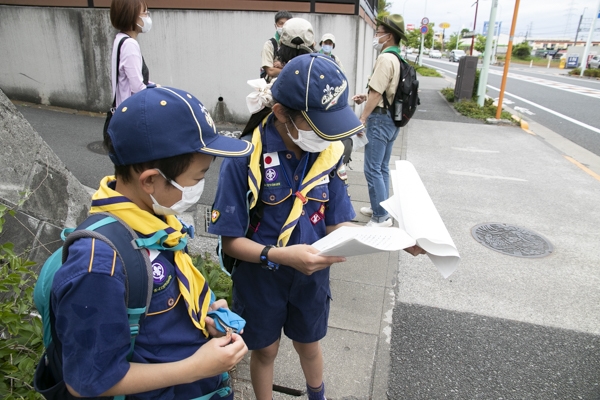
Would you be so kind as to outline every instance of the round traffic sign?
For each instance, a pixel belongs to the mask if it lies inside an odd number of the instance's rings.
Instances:
[[[443,29],[447,29],[450,28],[450,24],[446,22],[444,22],[439,24],[439,27]]]
[[[428,25],[429,23],[429,19],[426,17],[424,17],[421,22],[422,25]]]
[[[420,32],[423,34],[427,34],[429,30],[429,27],[426,25],[422,25],[420,29]]]

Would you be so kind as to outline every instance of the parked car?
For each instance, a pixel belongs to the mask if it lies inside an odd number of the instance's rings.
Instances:
[[[432,58],[440,58],[441,60],[442,54],[439,50],[438,50],[431,50],[429,53],[429,57]]]
[[[466,55],[466,53],[462,50],[452,50],[449,55],[449,61],[454,62],[458,62],[460,58]]]
[[[600,68],[600,55],[596,55],[589,59],[589,60],[587,68]]]

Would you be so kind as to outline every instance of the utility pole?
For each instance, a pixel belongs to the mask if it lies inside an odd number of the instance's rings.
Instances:
[[[596,22],[600,14],[600,0],[599,0],[598,5],[594,14],[593,15],[592,21],[589,32],[588,37],[586,44],[582,61],[580,76],[583,76],[585,70],[587,66],[587,60],[589,52],[591,45],[593,33],[595,29]]]
[[[495,22],[498,5],[498,0],[492,0],[492,4],[489,22],[483,61],[483,65],[481,70],[478,89],[477,93],[478,97],[477,102],[481,108],[484,104],[485,96],[487,85],[487,81],[492,50]]]
[[[424,36],[425,36],[422,32],[421,37],[420,48],[419,52],[418,63],[419,66],[422,66],[422,59],[424,40]],[[425,18],[426,18],[427,8],[427,0],[425,0],[424,17]]]
[[[574,46],[578,45],[577,44],[578,36],[580,29],[583,16],[583,14],[581,14],[577,28],[576,34],[575,37]]]
[[[512,51],[514,35],[515,27],[516,27],[518,11],[520,3],[520,0],[516,0],[511,28],[509,36],[509,40],[505,62],[504,69],[499,96],[496,114],[495,118],[500,119],[501,117],[502,107],[506,83]]]
[[[473,34],[470,49],[470,54],[472,57],[473,53],[475,36],[476,23],[478,10],[478,4],[479,0],[476,0],[474,4],[476,5],[475,17],[474,19],[473,30]]]

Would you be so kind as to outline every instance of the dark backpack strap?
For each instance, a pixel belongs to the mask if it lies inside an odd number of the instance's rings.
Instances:
[[[274,59],[277,55],[278,49],[278,41],[274,38],[270,38],[270,40],[273,46],[274,52]]]
[[[398,59],[400,64],[399,79],[399,81],[397,89],[398,91],[398,88],[401,84],[400,78],[401,80],[402,76],[402,64],[404,60],[397,53],[390,51],[389,53],[395,54]],[[383,96],[384,108],[389,111],[390,104],[387,99],[386,91],[381,95]]]
[[[126,36],[121,39],[118,45],[117,51],[116,68],[116,73],[115,90],[115,94],[113,100],[112,107],[115,108],[116,106],[116,94],[118,87],[119,66],[120,62],[120,55],[121,47],[125,40],[129,39],[130,37],[131,36]]]

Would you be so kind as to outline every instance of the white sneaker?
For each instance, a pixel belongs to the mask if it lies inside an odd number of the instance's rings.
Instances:
[[[391,217],[386,220],[381,222],[374,222],[373,220],[369,221],[366,225],[368,227],[391,227],[393,224],[393,220]]]
[[[371,207],[361,207],[360,212],[362,214],[366,216],[367,216],[371,217],[373,214],[373,209],[372,211]]]

